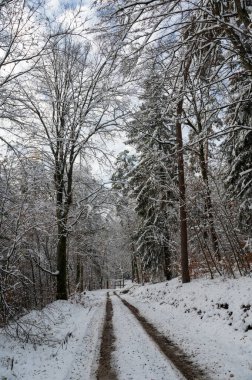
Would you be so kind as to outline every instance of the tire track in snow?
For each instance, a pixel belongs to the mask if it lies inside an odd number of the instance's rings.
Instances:
[[[116,374],[112,366],[111,358],[112,352],[114,348],[114,342],[115,340],[113,332],[113,323],[112,325],[113,310],[112,303],[108,293],[107,292],[106,313],[103,329],[102,339],[100,351],[100,357],[99,366],[97,372],[97,380],[117,380]]]
[[[205,372],[189,359],[187,355],[183,351],[180,347],[163,335],[149,322],[141,315],[138,309],[125,300],[115,293],[115,294],[127,308],[138,321],[144,330],[148,335],[156,344],[160,350],[183,376],[186,380],[208,380],[209,378]]]
[[[185,380],[185,378],[172,363],[163,353],[150,337],[132,314],[117,297],[112,297],[114,313],[113,318],[114,331],[116,339],[115,342],[115,349],[112,354],[113,362],[112,362],[118,374],[118,379],[123,380]]]
[[[96,375],[97,363],[99,359],[99,353],[100,341],[102,330],[102,324],[104,316],[104,303],[93,307],[89,309],[89,321],[85,328],[84,334],[77,348],[70,368],[65,380],[96,380]]]

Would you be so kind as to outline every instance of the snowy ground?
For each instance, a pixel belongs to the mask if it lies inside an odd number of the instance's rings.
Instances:
[[[114,313],[113,318],[114,331],[116,339],[115,344],[115,351],[113,354],[113,360],[116,371],[120,380],[165,380],[169,379],[174,380],[182,380],[184,379],[168,361],[148,335],[143,330],[143,329],[135,318],[131,313],[116,296],[112,296],[112,301]]]
[[[129,292],[120,296],[138,308],[145,318],[155,325],[159,331],[183,348],[186,353],[207,372],[212,380],[252,380],[252,278],[241,278],[233,280],[196,280],[182,286],[178,279],[154,285],[128,285]],[[98,362],[101,336],[105,311],[106,291],[91,292],[69,301],[57,301],[47,306],[42,312],[32,311],[26,318],[32,326],[31,332],[38,331],[45,336],[47,343],[41,344],[19,343],[0,331],[0,380],[94,380]],[[159,380],[163,379],[176,380],[181,378],[148,336],[131,313],[111,291],[111,297],[113,308],[113,327],[115,338],[115,349],[112,353],[112,364],[118,375],[118,380]]]
[[[210,374],[211,379],[219,379],[223,380],[231,378],[238,380],[252,380],[252,278],[239,278],[241,279],[213,280],[195,280],[188,284],[183,285],[176,279],[168,282],[152,285],[139,286],[135,285],[124,298],[138,308],[140,312],[164,334],[180,345],[198,363]]]
[[[105,309],[106,291],[98,291],[96,292],[91,292],[79,298],[78,303],[75,301],[57,301],[49,305],[41,312],[32,312],[26,317],[31,324],[42,327],[44,332],[47,343],[35,346],[31,344],[19,343],[5,335],[4,333],[0,334],[0,380],[86,380],[95,379],[95,374],[99,352],[99,337],[101,334]],[[32,330],[37,330],[34,326]]]

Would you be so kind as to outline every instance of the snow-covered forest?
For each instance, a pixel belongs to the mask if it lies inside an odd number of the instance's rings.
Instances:
[[[32,310],[48,309],[55,300],[86,304],[84,292],[90,292],[86,306],[104,304],[93,290],[114,288],[115,280],[131,280],[137,285],[129,299],[145,297],[150,302],[157,302],[159,286],[150,297],[140,290],[141,285],[171,281],[175,304],[178,280],[185,286],[192,281],[192,292],[201,286],[206,290],[212,284],[220,284],[212,291],[214,299],[218,287],[235,289],[236,280],[241,295],[250,288],[252,261],[252,1],[248,0],[71,0],[1,0],[0,5],[0,293],[0,331],[6,336],[36,345],[43,338],[41,332],[32,333],[31,324],[21,319]],[[237,313],[236,326],[243,319],[241,331],[252,331],[252,321]],[[238,302],[238,295],[215,303],[221,309],[228,309],[225,302]],[[250,311],[250,301],[244,301],[245,313]],[[191,289],[185,298],[192,303]],[[160,296],[160,302],[166,302],[165,296]],[[63,346],[72,337],[68,334]],[[123,377],[140,380],[144,377]],[[119,301],[114,302],[120,312]],[[245,371],[242,379],[249,379]],[[166,325],[161,319],[159,325]]]

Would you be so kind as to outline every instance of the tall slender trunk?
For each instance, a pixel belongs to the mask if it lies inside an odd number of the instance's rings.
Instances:
[[[171,280],[172,278],[172,273],[170,268],[171,262],[171,253],[169,249],[169,247],[164,247],[164,269],[163,267],[164,273],[164,277],[165,275],[166,280]]]
[[[216,232],[215,227],[213,212],[212,200],[211,195],[211,191],[209,186],[208,173],[207,162],[205,156],[204,147],[202,141],[200,144],[200,152],[199,150],[200,158],[200,163],[202,178],[204,182],[205,186],[206,192],[205,206],[206,214],[209,224],[211,240],[214,253],[218,261],[222,260],[221,259],[218,241],[218,237]]]
[[[84,269],[83,264],[81,261],[80,268],[80,284],[79,291],[82,292],[84,291]]]
[[[73,169],[73,165],[74,145],[71,150],[70,156],[69,160],[70,164],[66,177],[66,189],[64,186],[64,179],[65,179],[62,153],[60,153],[60,159],[56,161],[56,165],[55,176],[54,174],[56,192],[57,202],[56,214],[58,230],[57,232],[58,236],[57,255],[57,268],[59,272],[57,276],[57,291],[56,298],[58,299],[67,300],[67,294],[68,296],[67,287],[67,226],[69,210],[72,202],[72,191]]]
[[[132,269],[132,279],[133,281],[137,281],[137,283],[140,283],[139,274],[138,270],[137,259],[134,252],[133,251],[131,259]]]
[[[76,271],[76,279],[75,283],[76,287],[78,287],[79,289],[80,283],[80,258],[78,253],[77,255]]]
[[[58,222],[58,235],[57,256],[57,268],[59,272],[58,276],[57,277],[57,293],[56,298],[58,299],[67,300],[67,237],[66,224],[66,220],[61,220],[59,221]]]
[[[180,216],[180,227],[181,249],[181,265],[182,279],[182,283],[190,282],[190,278],[188,260],[188,245],[187,222],[186,197],[185,179],[184,170],[183,144],[181,118],[183,110],[183,98],[178,102],[177,109],[176,134],[177,150],[178,173],[179,187]]]
[[[78,254],[77,258],[76,275],[76,288],[77,288],[79,292],[83,292],[84,288],[83,286],[84,284],[84,270],[83,263],[80,256]]]
[[[34,267],[32,259],[30,259],[31,271],[32,275],[33,289],[33,293],[35,305],[36,308],[38,305],[37,295],[36,286],[36,280],[34,271]]]

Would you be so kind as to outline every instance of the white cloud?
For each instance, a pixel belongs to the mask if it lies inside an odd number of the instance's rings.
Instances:
[[[60,0],[47,0],[46,3],[46,10],[49,14],[52,13],[57,13],[59,10],[61,2]]]

